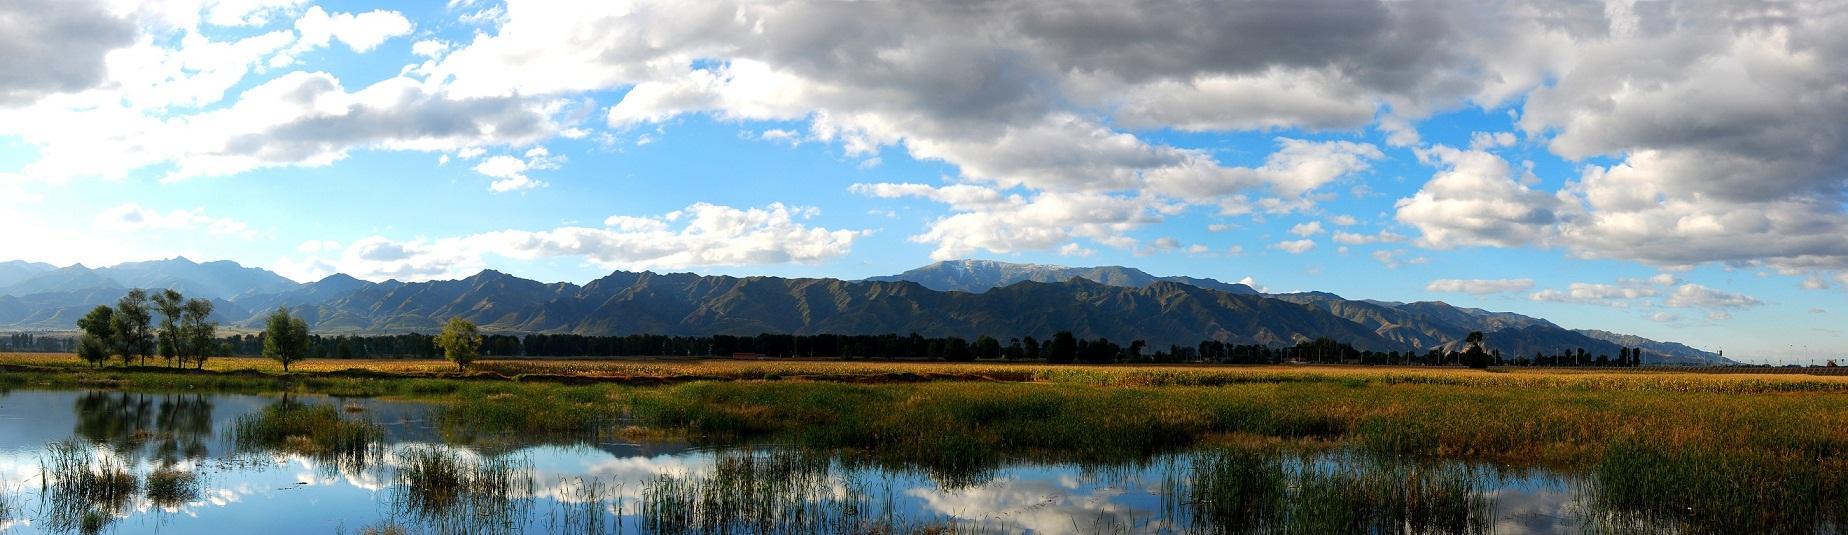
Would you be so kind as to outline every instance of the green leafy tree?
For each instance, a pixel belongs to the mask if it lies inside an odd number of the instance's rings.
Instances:
[[[263,356],[279,361],[283,367],[285,374],[289,371],[290,364],[302,360],[306,356],[309,346],[309,332],[305,321],[300,318],[294,317],[284,308],[279,308],[267,318],[263,342]]]
[[[117,344],[115,348],[123,358],[125,365],[132,359],[137,357],[144,366],[146,359],[153,354],[155,346],[153,333],[150,326],[151,318],[146,291],[139,289],[131,289],[128,293],[118,300],[113,317],[114,340]]]
[[[1047,351],[1047,362],[1057,364],[1067,364],[1073,362],[1077,355],[1077,342],[1074,334],[1068,331],[1060,331],[1054,335]]]
[[[185,301],[180,293],[172,289],[165,289],[151,295],[153,310],[161,316],[157,328],[158,342],[157,346],[158,354],[164,358],[169,366],[173,366],[180,356],[183,336],[180,327],[180,323]]]
[[[1469,346],[1464,353],[1463,358],[1465,364],[1472,368],[1482,369],[1488,367],[1489,356],[1482,347],[1484,336],[1480,331],[1473,331],[1466,336],[1465,341]]]
[[[193,363],[196,369],[202,369],[203,365],[210,355],[218,349],[216,337],[217,324],[209,319],[215,307],[210,300],[196,298],[187,301],[183,304],[177,340],[180,347],[179,353],[183,364],[187,362]]]
[[[977,358],[990,359],[1001,357],[1004,349],[998,340],[989,336],[984,335],[977,338],[974,346],[975,355]]]
[[[1041,345],[1039,341],[1032,336],[1024,337],[1023,344],[1023,349],[1022,358],[1029,360],[1037,360],[1041,358]]]
[[[77,321],[77,325],[82,332],[83,336],[89,337],[93,343],[102,345],[100,351],[103,360],[107,359],[116,345],[113,341],[114,331],[113,309],[105,305],[99,305]],[[84,356],[80,351],[80,357]]]
[[[77,337],[77,353],[81,360],[94,366],[99,367],[107,361],[110,356],[109,346],[105,340],[88,332],[84,332]]]
[[[467,366],[478,357],[483,341],[475,324],[459,317],[452,317],[445,325],[442,331],[434,340],[434,344],[443,351],[446,358],[457,364],[459,370],[466,370]]]

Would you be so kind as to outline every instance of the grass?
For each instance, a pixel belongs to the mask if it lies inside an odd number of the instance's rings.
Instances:
[[[642,485],[637,513],[642,531],[654,533],[902,533],[890,508],[880,510],[858,480],[834,477],[829,459],[783,450],[773,452],[737,451],[718,456],[710,473],[678,475],[664,474]]]
[[[145,485],[145,494],[149,501],[158,507],[173,509],[200,499],[202,486],[198,476],[194,472],[167,467],[160,467],[147,474]]]
[[[525,513],[524,503],[535,491],[531,464],[522,459],[499,456],[476,459],[449,448],[430,446],[413,446],[399,450],[396,455],[399,461],[393,497],[394,508],[431,527],[432,531],[448,533],[492,531],[495,526],[505,527]]]
[[[1184,509],[1170,516],[1192,519],[1193,525],[1211,533],[1484,533],[1493,518],[1491,499],[1476,472],[1462,465],[1407,462],[1372,456],[1293,457],[1270,449],[1236,446],[1211,450],[1192,457],[1185,478],[1171,478],[1164,496],[1187,498],[1184,503],[1165,503],[1169,509]]]
[[[49,444],[40,460],[43,502],[49,510],[44,518],[48,531],[96,533],[128,510],[140,486],[139,478],[125,466],[121,460],[112,456],[98,456],[90,444],[75,439]]]
[[[330,405],[300,403],[285,398],[264,408],[261,412],[241,417],[233,425],[231,437],[238,450],[269,453],[284,453],[308,456],[322,461],[329,470],[358,470],[374,463],[379,452],[377,442],[383,435],[382,429],[374,423],[342,418],[339,410]]]
[[[883,383],[954,382],[1017,382],[1111,386],[1219,386],[1239,384],[1332,383],[1358,387],[1401,384],[1432,384],[1478,387],[1541,388],[1610,391],[1749,393],[1848,393],[1848,376],[1818,376],[1783,373],[1693,373],[1659,369],[1508,369],[1495,373],[1452,367],[1151,365],[1056,365],[995,362],[969,363],[864,361],[671,359],[487,359],[476,361],[468,373],[457,372],[450,361],[430,359],[315,359],[295,363],[286,377],[276,361],[249,357],[220,357],[209,360],[204,372],[157,367],[91,369],[70,354],[0,353],[0,370],[19,377],[9,379],[17,386],[38,381],[61,387],[82,380],[97,384],[214,385],[302,388],[337,379],[469,379],[576,384],[607,383],[643,386],[702,381],[746,381]],[[163,381],[152,376],[171,375]]]

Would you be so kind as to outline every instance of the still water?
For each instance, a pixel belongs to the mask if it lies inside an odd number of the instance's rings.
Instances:
[[[780,450],[776,447],[710,448],[604,439],[544,443],[503,437],[491,446],[447,444],[432,422],[433,406],[414,403],[320,397],[22,390],[0,393],[0,533],[155,533],[188,534],[388,533],[907,532],[921,530],[995,533],[1133,533],[1266,532],[1379,506],[1380,499],[1339,498],[1371,484],[1399,488],[1371,531],[1450,531],[1512,533],[1577,532],[1586,516],[1577,479],[1546,472],[1459,465],[1398,472],[1329,455],[1313,458],[1244,460],[1201,452],[1173,454],[1105,466],[1026,462],[955,473]],[[376,424],[356,448],[292,437],[269,443],[238,439],[281,408],[317,408],[339,420]],[[1291,504],[1314,494],[1317,504]]]

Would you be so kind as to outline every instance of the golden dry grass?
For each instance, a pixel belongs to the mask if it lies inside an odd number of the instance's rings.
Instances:
[[[1848,392],[1848,377],[1781,373],[1707,373],[1699,371],[1518,368],[1490,371],[1451,367],[1329,366],[1243,366],[1184,364],[1162,365],[1048,365],[1043,363],[784,360],[677,359],[478,359],[470,369],[470,374],[538,378],[570,378],[632,382],[707,380],[797,380],[866,383],[945,381],[1037,382],[1105,386],[1210,386],[1251,383],[1435,384],[1440,385],[1625,391],[1761,393],[1796,392]],[[457,369],[452,362],[433,359],[310,359],[291,364],[292,373],[308,375],[359,371],[410,377],[454,377]],[[219,357],[207,361],[207,371],[281,374],[281,364],[269,359],[250,357]],[[0,365],[58,368],[84,367],[72,354],[0,353]]]

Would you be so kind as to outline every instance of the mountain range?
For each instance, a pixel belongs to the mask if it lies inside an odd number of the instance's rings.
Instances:
[[[0,263],[0,330],[71,330],[77,317],[98,304],[113,303],[128,288],[171,288],[216,302],[219,321],[234,328],[260,329],[265,313],[284,306],[304,317],[316,332],[332,334],[432,332],[453,315],[474,321],[487,332],[534,333],[711,335],[918,333],[927,336],[1045,337],[1065,329],[1085,338],[1144,339],[1154,347],[1193,345],[1206,338],[1235,344],[1290,345],[1305,339],[1327,337],[1367,351],[1418,351],[1459,348],[1470,331],[1484,331],[1488,346],[1510,356],[1584,349],[1591,354],[1615,355],[1620,347],[1644,347],[1654,359],[1678,363],[1728,363],[1721,356],[1679,344],[1596,330],[1568,330],[1542,318],[1427,302],[1352,300],[1324,292],[1266,294],[1244,284],[1180,276],[1159,277],[1128,267],[1073,267],[978,260],[944,261],[890,276],[862,279],[703,276],[689,273],[615,272],[582,285],[538,282],[491,270],[463,279],[422,282],[368,282],[339,273],[311,283],[297,283],[271,272],[224,261],[201,263],[179,258],[94,269],[19,262]]]

